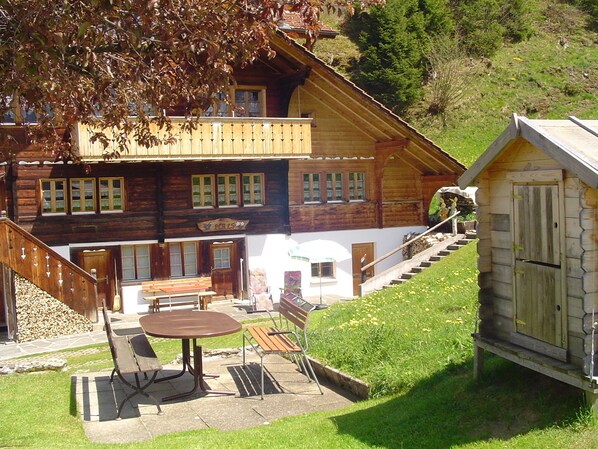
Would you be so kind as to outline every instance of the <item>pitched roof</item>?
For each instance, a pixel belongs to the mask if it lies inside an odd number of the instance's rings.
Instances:
[[[567,120],[550,120],[530,119],[518,116],[514,114],[509,125],[459,179],[459,185],[463,188],[467,186],[500,155],[510,142],[520,137],[528,141],[545,154],[561,164],[568,171],[576,175],[584,182],[593,188],[598,188],[598,120],[580,120],[572,116]]]
[[[406,156],[415,163],[426,169],[427,174],[461,174],[466,169],[463,165],[433,142],[363,90],[343,76],[307,49],[296,42],[281,31],[277,31],[271,39],[271,47],[276,51],[287,55],[311,69],[305,82],[317,85],[318,92],[325,101],[338,102],[347,118],[361,128],[378,143],[383,144],[397,142],[407,138],[413,145],[409,145],[405,148]]]

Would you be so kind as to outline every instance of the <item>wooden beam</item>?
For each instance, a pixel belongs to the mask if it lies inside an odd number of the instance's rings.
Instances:
[[[320,103],[330,107],[330,101],[335,104],[335,109],[342,111],[339,115],[340,117],[352,125],[357,127],[365,134],[373,140],[376,141],[380,140],[380,137],[391,140],[392,136],[376,126],[371,121],[367,122],[362,115],[358,114],[357,111],[361,109],[356,103],[352,102],[354,107],[350,107],[348,102],[339,101],[339,97],[332,94],[317,83],[316,84],[311,77],[306,79],[306,85],[318,91],[321,95],[325,97],[326,101],[310,93],[307,89],[302,90],[302,94],[309,94]],[[363,126],[366,122],[368,126]],[[375,129],[375,133],[371,131]]]

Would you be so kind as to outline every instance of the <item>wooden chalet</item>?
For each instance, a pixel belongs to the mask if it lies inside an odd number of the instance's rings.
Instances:
[[[465,168],[397,116],[333,70],[298,43],[280,32],[272,36],[273,59],[263,59],[235,73],[236,83],[231,94],[244,113],[232,112],[219,105],[205,114],[194,131],[177,131],[173,143],[149,148],[137,146],[131,139],[130,150],[116,161],[104,162],[102,146],[89,142],[89,129],[81,124],[73,134],[83,164],[57,163],[26,142],[16,148],[15,160],[4,166],[5,175],[0,181],[9,218],[86,271],[97,269],[99,300],[104,296],[110,306],[118,285],[124,313],[147,311],[140,285],[143,280],[211,275],[213,290],[223,297],[246,298],[250,295],[248,274],[251,269],[264,269],[275,301],[287,270],[302,270],[303,295],[334,294],[349,297],[357,293],[360,280],[360,260],[365,254],[368,262],[401,244],[405,233],[426,229],[428,204],[439,187],[454,184]],[[353,254],[353,259],[319,266],[291,259],[287,253],[293,245],[320,238],[336,241]],[[3,130],[19,134],[18,127],[6,124]],[[382,271],[401,259],[396,259],[378,268]]]
[[[478,206],[479,328],[474,335],[476,377],[481,372],[483,351],[489,351],[514,362],[585,390],[592,406],[598,412],[598,338],[597,334],[598,306],[598,120],[533,120],[514,116],[510,124],[459,180],[462,188],[474,183],[478,188],[476,195]]]

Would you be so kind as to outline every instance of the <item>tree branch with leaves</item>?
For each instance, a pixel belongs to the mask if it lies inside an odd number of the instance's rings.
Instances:
[[[211,103],[218,92],[226,92],[232,83],[233,69],[250,64],[259,57],[271,58],[275,55],[269,46],[269,40],[285,9],[299,13],[304,20],[307,36],[317,35],[320,26],[319,17],[323,9],[331,11],[352,10],[352,2],[345,0],[296,0],[285,2],[270,0],[94,0],[84,1],[62,0],[0,0],[0,114],[12,110],[15,99],[21,107],[35,110],[39,122],[29,130],[55,152],[57,158],[73,158],[72,148],[59,129],[70,129],[77,123],[92,125],[97,131],[93,138],[107,144],[107,130],[118,130],[120,135],[135,135],[138,143],[145,146],[156,144],[156,137],[149,131],[151,123],[170,130],[169,109],[182,106],[189,127]],[[117,157],[126,149],[126,139],[120,139],[116,151],[106,154],[107,158]],[[361,0],[361,7],[383,3],[383,0]]]

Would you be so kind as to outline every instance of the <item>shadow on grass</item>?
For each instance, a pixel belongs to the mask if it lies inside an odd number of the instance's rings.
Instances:
[[[483,379],[477,382],[472,379],[472,360],[459,365],[452,366],[419,383],[404,394],[381,400],[379,404],[360,411],[334,417],[339,434],[347,434],[369,446],[406,449],[411,448],[448,448],[472,442],[493,439],[507,440],[535,429],[540,429],[574,419],[580,408],[582,395],[580,390],[501,359],[487,355]]]

